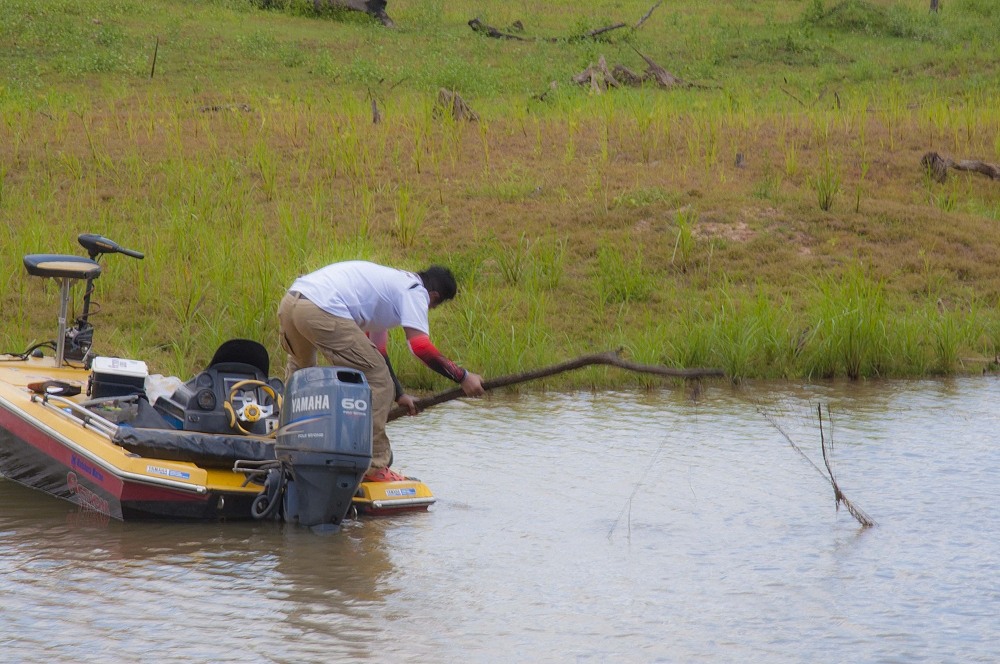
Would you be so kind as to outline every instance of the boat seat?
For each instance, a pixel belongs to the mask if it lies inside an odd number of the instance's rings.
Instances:
[[[89,258],[71,255],[47,254],[32,254],[24,256],[23,261],[27,272],[32,276],[71,279],[93,279],[99,276],[101,272],[100,264]]]

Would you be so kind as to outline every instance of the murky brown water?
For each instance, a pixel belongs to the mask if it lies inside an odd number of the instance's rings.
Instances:
[[[449,404],[391,425],[398,467],[427,481],[440,500],[429,513],[355,522],[334,537],[272,524],[185,525],[100,523],[60,502],[0,480],[0,638],[6,662],[207,661],[315,662],[344,661],[495,662],[499,661],[990,662],[1000,661],[1000,449],[998,436],[1000,380],[986,378],[825,386],[709,387],[695,401],[681,389],[654,393],[546,394]],[[833,413],[834,469],[844,493],[880,524],[864,532],[845,511],[836,511],[829,483],[756,410],[762,406],[817,465],[822,466],[815,405],[828,404]]]

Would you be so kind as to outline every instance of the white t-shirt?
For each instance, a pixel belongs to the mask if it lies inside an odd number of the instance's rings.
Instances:
[[[398,326],[413,328],[429,335],[428,312],[430,297],[417,274],[364,261],[346,261],[332,264],[297,279],[293,283],[289,291],[297,291],[323,310],[335,316],[352,319],[367,333],[388,330]]]

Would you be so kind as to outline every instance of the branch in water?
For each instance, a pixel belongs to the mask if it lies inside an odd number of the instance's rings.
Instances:
[[[865,528],[873,527],[877,523],[862,510],[854,505],[841,491],[832,473],[827,452],[822,422],[822,415],[820,411],[820,428],[822,452],[827,472],[825,473],[811,460],[781,427],[776,420],[759,405],[757,410],[785,439],[795,451],[799,453],[818,473],[831,483],[834,492],[837,510],[842,503],[850,514]]]
[[[483,381],[483,387],[487,390],[510,386],[551,376],[560,373],[594,365],[604,365],[617,367],[630,371],[652,374],[667,377],[691,379],[710,377],[721,377],[725,375],[724,370],[711,368],[701,368],[681,369],[655,365],[648,365],[631,362],[621,358],[618,351],[608,351],[601,353],[581,356],[572,360],[536,370],[504,376]],[[463,397],[464,393],[461,388],[455,388],[424,398],[416,400],[417,411],[422,411],[433,406]],[[409,413],[405,408],[397,407],[390,411],[387,421],[392,421]]]

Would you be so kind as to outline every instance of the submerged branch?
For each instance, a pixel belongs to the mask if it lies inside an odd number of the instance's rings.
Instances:
[[[758,405],[757,410],[784,438],[794,450],[798,453],[825,479],[830,482],[833,488],[838,511],[840,504],[843,504],[850,514],[865,528],[873,527],[877,523],[862,510],[854,505],[841,491],[834,477],[829,461],[823,429],[821,410],[820,414],[820,428],[822,453],[826,467],[826,473],[811,460],[781,427],[773,416],[766,412],[762,407]]]
[[[822,409],[821,405],[817,404],[817,409],[820,427],[821,445],[823,458],[830,482],[834,491],[835,503],[838,510],[841,503],[848,511],[863,527],[867,528],[876,525],[873,519],[862,510],[854,505],[842,492],[839,487],[834,476],[827,451],[826,440],[823,431],[823,424]],[[831,435],[830,447],[832,448],[832,437]],[[829,418],[829,408],[828,406],[828,420]]]
[[[709,377],[721,377],[725,375],[724,370],[711,368],[693,368],[685,369],[654,365],[648,365],[627,361],[620,356],[618,350],[581,356],[572,360],[538,369],[482,381],[484,389],[489,390],[511,386],[594,365],[614,366],[625,370],[674,378],[695,379]],[[465,396],[461,388],[455,388],[424,398],[416,400],[416,409],[420,411]],[[405,408],[397,407],[390,411],[387,421],[392,421],[408,413]]]

